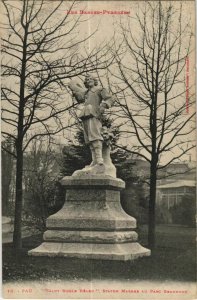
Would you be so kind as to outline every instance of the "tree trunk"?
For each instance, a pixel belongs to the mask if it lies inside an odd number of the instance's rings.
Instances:
[[[1,167],[2,185],[2,215],[5,216],[9,216],[10,211],[9,210],[10,193],[11,187],[12,178],[13,174],[12,175],[13,169],[13,160],[12,156],[8,153],[6,151],[2,150],[1,154],[2,156],[1,163]],[[10,152],[11,152],[11,148],[8,146],[6,146]]]
[[[15,215],[14,226],[13,241],[14,247],[16,250],[20,250],[22,247],[21,233],[22,229],[22,199],[23,193],[22,189],[23,169],[23,156],[22,145],[22,141],[21,141],[17,143],[16,150],[17,154],[16,169],[16,185],[15,204]]]
[[[152,250],[155,246],[155,224],[156,226],[155,217],[155,211],[156,193],[156,188],[157,170],[157,164],[154,160],[153,162],[152,160],[150,170],[151,168],[150,183],[150,187],[149,210],[149,215],[148,234],[148,247]]]
[[[24,34],[23,49],[23,53],[21,70],[20,81],[20,99],[19,103],[18,126],[18,133],[16,143],[16,152],[17,156],[16,163],[16,183],[15,206],[15,217],[14,226],[13,243],[16,250],[20,250],[22,247],[21,233],[22,225],[22,208],[23,192],[22,188],[23,184],[23,140],[24,136],[23,127],[24,112],[25,104],[25,84],[26,76],[25,78],[26,70],[26,57],[27,45],[28,27],[28,23],[25,28]]]

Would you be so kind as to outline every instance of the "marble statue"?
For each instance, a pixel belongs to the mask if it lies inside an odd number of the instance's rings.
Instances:
[[[72,80],[69,85],[78,103],[81,103],[80,118],[83,124],[85,141],[90,146],[92,157],[92,164],[81,170],[76,171],[70,176],[63,177],[60,182],[65,191],[65,202],[63,207],[57,212],[47,218],[46,225],[47,230],[44,232],[42,244],[34,249],[28,251],[28,254],[34,256],[48,256],[51,260],[54,257],[64,257],[71,258],[103,260],[129,261],[144,256],[150,256],[150,250],[141,246],[138,240],[136,229],[136,219],[128,215],[121,206],[120,199],[120,191],[125,188],[125,182],[116,177],[116,170],[111,161],[110,154],[110,145],[112,138],[112,134],[108,128],[102,125],[102,116],[105,110],[109,108],[113,105],[113,97],[104,89],[98,86],[97,80],[90,75],[85,78],[84,86]]]
[[[91,152],[92,157],[92,161],[90,165],[85,167],[83,170],[76,171],[73,175],[87,173],[94,174],[101,174],[110,175],[116,178],[116,173],[115,168],[111,161],[110,154],[110,145],[109,140],[110,138],[106,127],[102,127],[102,116],[105,110],[111,107],[114,101],[114,97],[104,88],[98,86],[98,82],[96,78],[91,75],[87,75],[84,82],[84,86],[83,86],[75,80],[71,80],[69,84],[69,88],[71,89],[74,96],[78,103],[83,103],[83,105],[79,115],[83,125],[84,136],[85,142],[89,145]]]

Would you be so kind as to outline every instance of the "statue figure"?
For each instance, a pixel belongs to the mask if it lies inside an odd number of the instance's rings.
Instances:
[[[87,75],[84,82],[85,88],[79,83],[77,81],[73,80],[69,83],[69,87],[72,91],[74,96],[78,103],[83,103],[83,107],[80,112],[79,117],[82,121],[84,134],[85,143],[89,144],[90,150],[91,150],[92,160],[90,166],[86,166],[82,171],[87,173],[96,174],[105,173],[105,165],[104,160],[103,153],[108,153],[108,163],[109,161],[109,152],[111,151],[106,151],[106,144],[103,148],[103,141],[104,141],[102,133],[103,132],[106,134],[106,129],[103,131],[102,126],[102,116],[105,110],[111,107],[114,101],[113,95],[110,95],[106,89],[98,86],[98,80],[91,75]],[[79,174],[78,170],[73,174]],[[109,142],[107,146],[109,149]]]

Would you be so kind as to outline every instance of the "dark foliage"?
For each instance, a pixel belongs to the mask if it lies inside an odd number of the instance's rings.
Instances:
[[[158,205],[156,208],[156,222],[157,224],[161,224],[172,223],[172,216],[171,211],[167,208],[166,204],[162,205]]]
[[[142,184],[129,181],[127,181],[126,184],[126,188],[121,194],[121,203],[123,208],[126,212],[127,213],[137,219],[137,224],[147,224],[148,222],[148,201],[147,197],[146,192],[143,185]]]
[[[89,147],[84,142],[83,133],[84,132],[80,131],[75,135],[76,141],[77,141],[75,145],[71,143],[63,148],[63,163],[61,169],[61,174],[64,176],[71,176],[74,172],[75,171],[84,168],[85,166],[90,164],[91,160],[91,153]]]
[[[175,205],[171,208],[172,219],[173,223],[185,225],[193,227],[195,227],[196,223],[196,205],[195,194],[190,194],[192,195],[186,195],[183,197],[181,202]]]

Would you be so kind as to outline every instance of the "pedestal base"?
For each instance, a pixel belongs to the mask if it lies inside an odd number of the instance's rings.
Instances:
[[[138,236],[134,230],[136,227],[136,220],[124,212],[120,204],[120,190],[124,188],[124,183],[122,180],[113,178],[109,176],[94,175],[81,177],[74,176],[68,177],[64,177],[61,183],[66,187],[66,200],[63,208],[57,213],[51,216],[47,220],[47,230],[43,235],[44,242],[38,247],[28,252],[29,255],[40,256],[48,256],[52,257],[56,256],[111,260],[132,260],[142,256],[150,256],[150,250],[143,247],[137,242]]]
[[[54,243],[55,242],[49,243],[45,242],[37,248],[33,250],[29,251],[29,255],[40,256],[61,257],[65,257],[89,259],[113,260],[119,260],[123,261],[132,260],[144,256],[150,256],[150,251],[142,246],[138,243],[111,244],[74,243],[58,243],[60,242]]]

